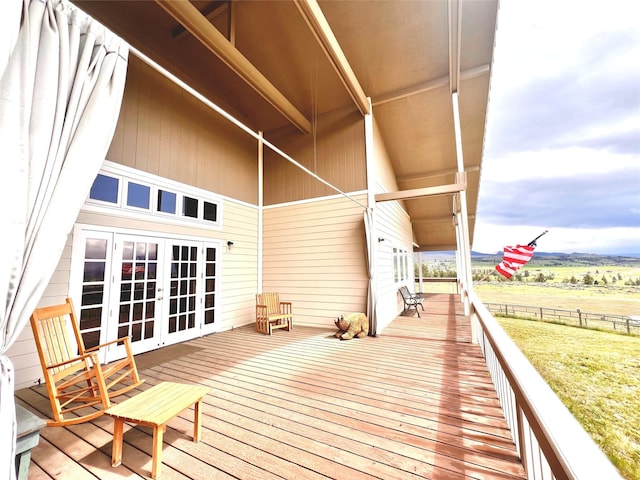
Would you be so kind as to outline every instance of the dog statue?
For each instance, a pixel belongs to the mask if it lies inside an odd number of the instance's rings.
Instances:
[[[369,323],[367,317],[364,313],[350,313],[345,315],[341,315],[334,323],[339,330],[336,332],[335,337],[345,340],[351,339],[355,336],[359,338],[363,338],[367,336],[369,331]]]

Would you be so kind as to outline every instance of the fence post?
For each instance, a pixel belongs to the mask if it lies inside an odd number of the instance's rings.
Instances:
[[[579,321],[579,325],[582,326],[582,317],[580,308],[575,309],[577,310]]]
[[[540,320],[543,320],[543,309],[544,308],[540,307]]]

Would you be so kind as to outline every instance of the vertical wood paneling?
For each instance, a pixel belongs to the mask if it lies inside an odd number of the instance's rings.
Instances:
[[[257,141],[134,57],[131,56],[121,112],[113,141],[106,158],[121,164],[257,205]]]
[[[367,281],[365,239],[362,207],[350,200],[341,196],[313,201],[267,208],[264,212],[264,235],[263,292],[280,292],[281,299],[293,302],[294,314],[294,323],[321,326],[332,326],[335,318],[342,313],[366,311]],[[367,196],[361,195],[357,198],[364,203]]]
[[[302,165],[345,192],[356,191],[366,189],[366,177],[364,131],[364,122],[359,112],[339,110],[324,115],[318,118],[315,140],[313,134],[303,135],[291,129],[284,129],[270,134],[266,137]],[[265,152],[265,186],[264,201],[265,205],[271,205],[336,194],[336,192],[293,165],[268,148]]]

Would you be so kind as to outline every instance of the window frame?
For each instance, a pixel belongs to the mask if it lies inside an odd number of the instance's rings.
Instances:
[[[117,203],[91,198],[91,192],[87,196],[82,210],[113,214],[125,217],[129,217],[174,224],[195,225],[204,228],[216,230],[221,230],[223,226],[223,197],[217,194],[185,184],[144,172],[106,160],[98,174],[118,180]],[[129,185],[134,184],[150,188],[148,208],[128,205]],[[175,195],[175,209],[174,213],[161,211],[158,207],[158,195],[162,191]],[[192,198],[197,201],[197,217],[188,216],[183,213],[186,198]],[[206,219],[204,215],[204,208],[205,202],[215,206],[216,216],[216,221]]]

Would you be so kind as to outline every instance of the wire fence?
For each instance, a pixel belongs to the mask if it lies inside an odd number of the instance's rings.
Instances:
[[[640,320],[623,315],[602,314],[598,313],[584,312],[580,309],[570,310],[553,308],[495,303],[484,303],[487,308],[493,315],[498,316],[524,318],[564,324],[587,328],[616,331],[631,334],[640,335]]]

